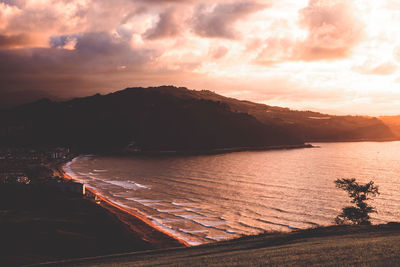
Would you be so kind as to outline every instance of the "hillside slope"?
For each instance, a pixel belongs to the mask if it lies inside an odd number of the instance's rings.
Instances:
[[[288,234],[276,233],[253,237],[246,237],[242,239],[195,247],[132,253],[122,254],[45,264],[44,266],[148,266],[397,266],[400,261],[400,228],[398,223],[389,225],[367,226],[338,226],[296,231]]]
[[[372,140],[377,141],[392,140],[397,138],[392,132],[390,127],[377,118],[365,116],[338,116],[309,111],[299,111],[246,101],[239,100],[222,96],[206,90],[200,91],[190,91],[191,94],[199,98],[207,99],[220,102],[228,105],[232,111],[240,112],[249,114],[253,116],[263,123],[277,125],[286,129],[293,133],[307,142],[316,141],[357,141]],[[181,95],[186,94],[182,90]]]
[[[303,144],[303,140],[278,125],[262,123],[249,114],[231,111],[228,105],[223,103],[201,98],[176,96],[181,91],[190,91],[171,87],[161,87],[157,89],[131,88],[106,95],[96,95],[84,98],[79,98],[64,102],[54,102],[45,99],[0,113],[0,140],[3,144],[30,145],[63,145],[91,151],[102,151],[118,150],[128,147],[144,151],[175,150],[183,151],[219,149],[238,147],[258,147],[282,145],[296,145]]]
[[[384,123],[384,124],[388,126],[395,135],[400,138],[400,116],[382,116],[378,118]]]
[[[45,99],[8,110],[0,112],[0,145],[63,145],[90,151],[130,150],[153,151],[202,151],[240,147],[253,148],[288,145],[300,145],[307,141],[359,141],[372,140],[377,141],[394,140],[396,137],[389,128],[381,120],[372,117],[350,116],[334,116],[308,111],[297,111],[239,100],[222,96],[206,90],[198,91],[170,86],[144,88],[130,88],[105,95],[98,95],[61,102],[55,102]]]

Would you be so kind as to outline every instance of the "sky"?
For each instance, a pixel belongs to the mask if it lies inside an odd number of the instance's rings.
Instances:
[[[226,96],[277,106],[282,106],[302,110],[312,110],[336,114],[383,115],[400,115],[400,0],[246,0],[242,1],[226,0],[39,0],[0,0],[0,90],[4,92],[30,91],[44,91],[60,97],[69,97],[111,92],[128,87],[169,85],[182,86],[198,90],[207,89]]]

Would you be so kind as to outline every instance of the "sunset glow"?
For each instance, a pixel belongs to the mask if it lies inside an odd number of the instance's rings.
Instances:
[[[155,86],[169,84],[196,89],[207,89],[223,95],[272,105],[304,110],[313,110],[337,114],[393,115],[400,113],[400,75],[399,71],[400,55],[400,1],[396,0],[312,0],[248,1],[220,0],[216,1],[166,0],[119,0],[111,1],[99,0],[72,1],[50,0],[0,0],[0,82],[3,91],[41,90],[63,98],[109,92],[133,86]]]

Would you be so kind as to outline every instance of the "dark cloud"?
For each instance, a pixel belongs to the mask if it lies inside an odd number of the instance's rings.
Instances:
[[[266,8],[266,5],[262,5],[254,2],[235,2],[229,3],[217,4],[214,8],[210,8],[210,5],[202,4],[198,5],[195,10],[192,21],[193,31],[198,35],[204,37],[234,39],[238,37],[238,34],[235,30],[234,23],[244,18],[248,15],[255,12]]]
[[[101,32],[99,33],[87,33],[79,35],[65,36],[56,36],[52,38],[52,48],[32,48],[8,50],[0,50],[0,82],[4,89],[21,89],[28,88],[40,90],[53,90],[57,89],[62,90],[69,87],[78,85],[82,87],[72,89],[82,89],[84,83],[90,83],[90,81],[101,80],[106,84],[108,79],[111,80],[123,70],[128,69],[133,73],[137,70],[142,68],[154,58],[158,56],[156,51],[144,49],[132,49],[130,45],[126,40],[118,38],[108,33]],[[70,50],[62,48],[68,38],[75,38],[76,42],[74,49]]]
[[[174,9],[170,8],[164,12],[159,15],[159,19],[156,25],[145,32],[144,35],[145,38],[151,40],[172,37],[174,37],[180,34],[181,30],[181,23],[183,23],[179,20],[179,16]]]
[[[4,3],[11,6],[23,7],[25,5],[26,1],[27,0],[0,0],[0,3]]]
[[[146,6],[140,6],[134,9],[134,10],[129,12],[125,15],[123,17],[120,23],[120,24],[124,24],[126,23],[135,16],[138,15],[145,13],[149,10],[148,9]]]
[[[50,46],[54,48],[62,48],[72,41],[77,41],[77,40],[79,37],[79,35],[60,35],[58,36],[51,36],[50,39]]]
[[[27,34],[5,35],[4,35],[0,34],[0,48],[11,48],[15,47],[22,46],[26,45],[30,43],[31,39]]]

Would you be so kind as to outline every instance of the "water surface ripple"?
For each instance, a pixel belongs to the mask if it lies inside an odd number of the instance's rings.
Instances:
[[[345,193],[335,188],[333,181],[337,178],[355,178],[364,183],[372,179],[380,188],[381,195],[373,202],[379,213],[373,215],[373,223],[380,223],[400,220],[400,163],[398,157],[400,149],[400,142],[360,142],[358,143],[315,143],[320,148],[270,151],[242,152],[216,155],[196,156],[142,157],[118,157],[80,156],[65,166],[65,171],[117,204],[130,208],[149,218],[156,224],[172,234],[194,245],[237,237],[243,234],[255,234],[268,230],[286,230],[332,224],[334,218],[349,201]]]

